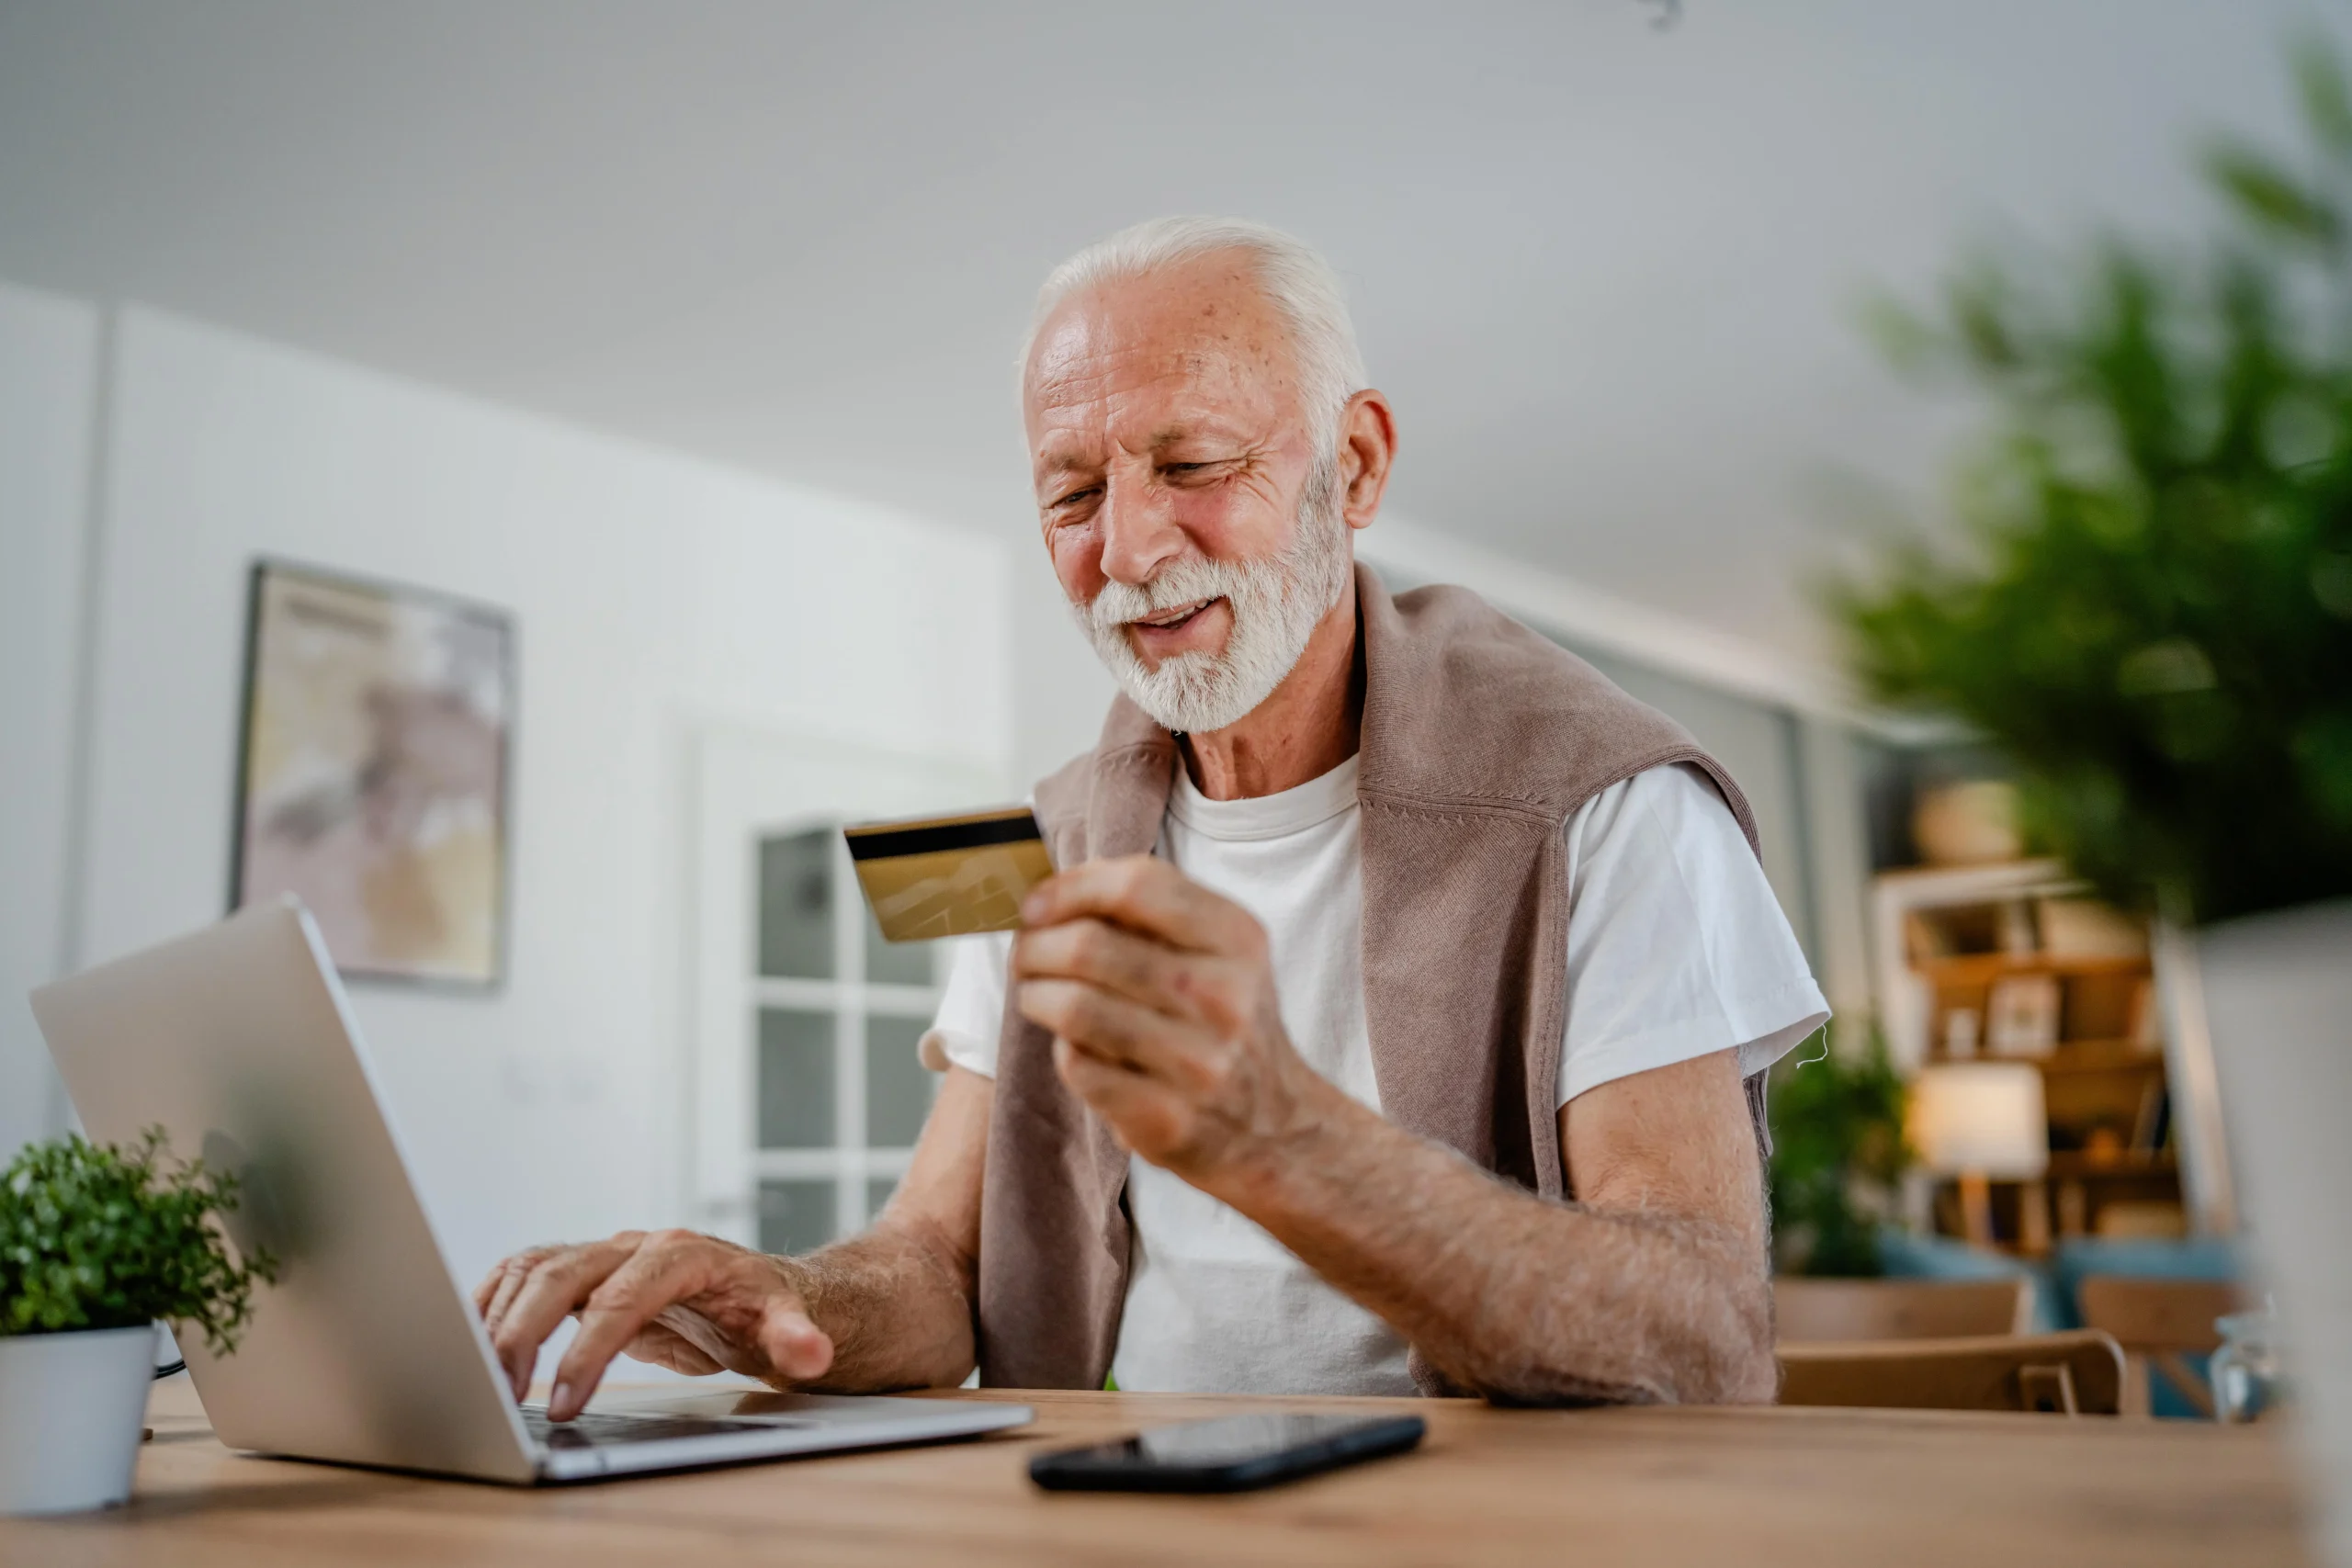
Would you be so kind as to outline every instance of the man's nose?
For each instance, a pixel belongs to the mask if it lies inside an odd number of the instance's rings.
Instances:
[[[1110,580],[1132,586],[1148,581],[1166,561],[1184,552],[1185,540],[1165,491],[1141,476],[1117,475],[1108,480],[1097,526],[1102,543],[1101,571]]]

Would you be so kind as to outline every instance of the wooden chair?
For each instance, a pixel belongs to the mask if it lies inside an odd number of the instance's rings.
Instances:
[[[1831,1344],[1781,1344],[1777,1352],[1781,1370],[1781,1404],[2040,1412],[2112,1416],[2120,1411],[2124,1375],[2124,1355],[2114,1338],[2102,1331],[2086,1329],[2054,1334]]]
[[[2152,1402],[2152,1377],[2160,1374],[2206,1419],[2215,1415],[2210,1383],[2182,1359],[2186,1353],[2209,1353],[2222,1343],[2215,1320],[2247,1304],[2239,1286],[2228,1281],[2091,1275],[2081,1280],[2076,1295],[2085,1325],[2111,1334],[2127,1354],[2126,1412],[2147,1415]]]
[[[2030,1280],[2023,1277],[1962,1280],[1922,1280],[1821,1279],[1789,1277],[1773,1280],[1777,1337],[1781,1342],[1850,1342],[1898,1339],[1971,1337],[2029,1333],[2032,1326],[2033,1299]]]

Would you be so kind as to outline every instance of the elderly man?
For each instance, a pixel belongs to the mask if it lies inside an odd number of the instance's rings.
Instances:
[[[1020,934],[965,944],[925,1050],[946,1075],[904,1181],[871,1231],[803,1258],[769,1257],[689,1232],[634,1233],[507,1259],[477,1294],[518,1394],[543,1341],[568,1314],[581,1320],[549,1401],[559,1420],[578,1411],[617,1351],[697,1374],[727,1368],[784,1386],[870,1391],[981,1379],[994,1385],[1356,1393],[1469,1392],[1512,1402],[1765,1401],[1773,1396],[1758,1075],[1827,1013],[1757,863],[1748,811],[1733,781],[1677,727],[1462,590],[1390,594],[1352,562],[1351,532],[1374,521],[1396,451],[1392,408],[1366,381],[1336,278],[1305,245],[1250,223],[1172,219],[1137,226],[1080,254],[1048,278],[1023,362],[1023,407],[1045,543],[1061,586],[1122,688],[1096,749],[1038,785],[1034,801],[1061,872],[1029,897]]]

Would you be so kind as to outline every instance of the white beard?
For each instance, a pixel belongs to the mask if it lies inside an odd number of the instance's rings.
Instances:
[[[1349,580],[1352,560],[1338,501],[1337,463],[1317,462],[1302,491],[1293,539],[1275,558],[1226,562],[1193,556],[1166,564],[1143,586],[1106,582],[1090,605],[1073,607],[1100,656],[1137,705],[1162,726],[1182,734],[1216,731],[1235,723],[1264,701],[1295,666],[1319,620],[1338,603]],[[1230,606],[1232,627],[1221,652],[1186,651],[1164,659],[1148,670],[1130,642],[1125,624],[1179,605],[1222,597]]]

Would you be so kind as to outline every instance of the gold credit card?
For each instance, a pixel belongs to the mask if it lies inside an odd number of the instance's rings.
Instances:
[[[1055,871],[1035,818],[1027,807],[1014,807],[966,816],[861,825],[843,829],[859,882],[885,937],[894,942],[1017,929],[1022,898]]]

